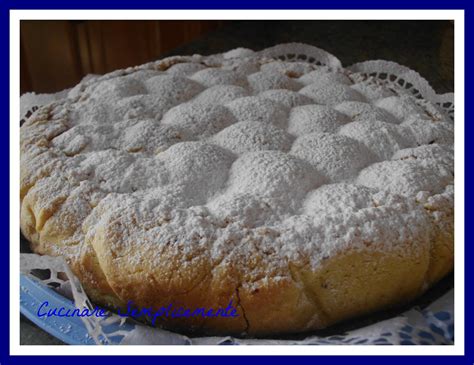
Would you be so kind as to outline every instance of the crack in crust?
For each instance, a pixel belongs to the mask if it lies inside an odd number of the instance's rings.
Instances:
[[[245,310],[245,308],[243,307],[239,292],[239,288],[241,287],[241,284],[239,284],[235,291],[237,299],[237,306],[241,308],[242,314],[246,324],[245,329],[242,331],[241,335],[245,336],[246,334],[250,333],[250,323],[247,317]]]

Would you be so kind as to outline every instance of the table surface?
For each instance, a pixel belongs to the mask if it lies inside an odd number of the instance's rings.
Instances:
[[[395,61],[416,71],[428,80],[437,93],[453,92],[454,88],[453,53],[453,24],[447,21],[334,21],[242,21],[230,22],[225,26],[181,47],[177,48],[163,56],[194,54],[197,53],[205,55],[223,52],[233,48],[242,47],[258,50],[281,43],[296,42],[305,43],[319,47],[335,55],[346,66],[362,61],[379,59]],[[21,314],[20,323],[20,344],[31,345],[57,345],[63,343],[39,328]]]

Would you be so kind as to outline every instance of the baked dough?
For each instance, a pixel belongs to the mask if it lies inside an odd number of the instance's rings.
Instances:
[[[21,229],[35,253],[64,256],[94,302],[111,307],[125,308],[130,299],[139,306],[159,308],[173,302],[191,308],[225,308],[232,299],[238,310],[238,318],[198,318],[164,319],[159,323],[166,328],[211,334],[259,336],[301,332],[324,328],[336,322],[411,301],[453,269],[453,121],[437,106],[389,88],[360,81],[353,72],[300,62],[290,62],[258,57],[247,50],[233,50],[217,60],[199,56],[173,58],[115,72],[78,85],[62,100],[39,108],[21,127]]]

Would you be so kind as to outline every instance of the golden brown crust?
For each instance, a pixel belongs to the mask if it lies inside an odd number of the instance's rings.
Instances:
[[[225,308],[232,299],[240,317],[234,319],[224,318],[164,319],[157,322],[166,328],[210,334],[246,334],[260,336],[287,333],[295,333],[324,328],[339,321],[408,302],[420,294],[452,269],[452,232],[443,230],[434,236],[431,242],[407,242],[392,252],[373,250],[377,243],[367,243],[367,250],[348,250],[325,260],[317,270],[311,270],[307,265],[299,263],[288,263],[290,277],[262,280],[252,287],[241,285],[245,275],[245,266],[219,265],[208,260],[205,255],[196,255],[200,258],[184,270],[181,258],[171,249],[160,252],[160,266],[152,267],[153,260],[134,266],[127,263],[128,257],[122,250],[119,257],[114,252],[114,247],[119,247],[122,237],[114,224],[120,224],[119,219],[102,226],[88,240],[83,241],[79,257],[71,253],[68,258],[73,271],[79,278],[93,301],[106,306],[126,309],[128,301],[133,301],[139,307],[152,307],[157,309],[174,302],[189,308]],[[32,191],[24,200],[22,206],[22,231],[31,242],[33,250],[37,253],[55,255],[59,252],[46,242],[54,242],[58,245],[68,238],[65,233],[55,238],[51,230],[45,230],[45,237],[37,225],[46,214],[35,206],[34,195]],[[141,244],[132,250],[144,249],[141,255],[134,252],[133,256],[146,256],[150,248]],[[53,223],[47,220],[39,226],[43,228]],[[453,226],[446,219],[444,228]],[[256,256],[254,266],[260,262]]]
[[[434,257],[436,267],[450,268],[452,262],[449,256],[435,256],[439,251],[435,249],[428,254],[429,247],[419,253],[411,249],[411,243],[406,244],[404,254],[368,250],[364,252],[346,252],[331,258],[316,271],[290,264],[292,277],[279,280],[270,280],[256,289],[242,288],[236,278],[238,269],[216,268],[212,275],[206,274],[210,269],[204,262],[199,269],[194,266],[192,274],[181,271],[179,280],[170,275],[169,280],[161,280],[170,269],[174,272],[169,261],[172,257],[164,258],[164,267],[149,271],[145,265],[140,272],[128,273],[116,268],[121,264],[111,264],[107,261],[113,259],[111,254],[103,264],[109,277],[103,271],[92,247],[104,246],[100,233],[95,236],[95,242],[83,250],[80,260],[71,262],[72,269],[79,278],[93,301],[106,306],[125,309],[130,299],[139,307],[152,307],[157,309],[170,303],[178,303],[188,308],[226,308],[232,298],[240,316],[235,319],[224,318],[192,319],[172,319],[156,322],[167,328],[211,334],[229,334],[238,335],[243,333],[259,336],[287,333],[295,333],[324,328],[340,321],[409,302],[427,288],[424,280],[429,280],[428,285],[435,283],[431,269]],[[432,243],[434,247],[450,245],[445,241]],[[40,247],[39,243],[33,241],[33,247]],[[48,252],[36,250],[43,254]],[[99,249],[98,257],[102,257]]]

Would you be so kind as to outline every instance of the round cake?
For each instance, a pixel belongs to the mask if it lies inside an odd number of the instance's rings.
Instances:
[[[112,308],[126,308],[130,302],[141,308],[161,308],[171,303],[188,308],[225,308],[232,302],[238,316],[159,317],[158,323],[165,328],[211,334],[264,336],[318,330],[340,321],[412,301],[453,269],[454,181],[453,121],[442,107],[389,82],[323,62],[296,59],[290,62],[244,48],[218,55],[174,57],[92,78],[70,90],[66,98],[38,108],[21,127],[21,229],[35,253],[65,257],[93,302]]]

